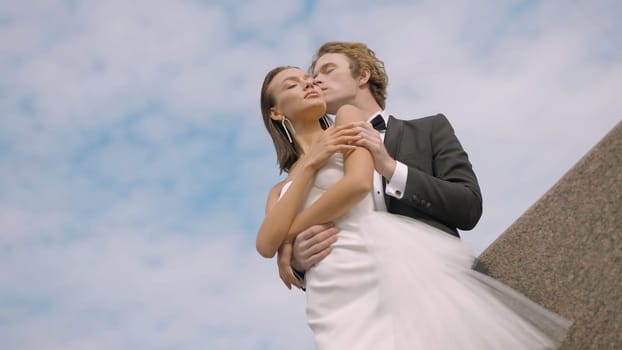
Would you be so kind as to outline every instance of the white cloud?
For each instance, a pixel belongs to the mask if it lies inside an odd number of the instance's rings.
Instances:
[[[9,307],[4,322],[11,320],[8,327],[0,327],[3,343],[11,348],[37,348],[43,341],[48,349],[85,343],[92,349],[106,348],[112,344],[117,348],[150,347],[171,347],[192,348],[210,345],[224,334],[232,348],[255,349],[268,334],[280,334],[281,340],[275,341],[275,348],[286,349],[287,345],[309,336],[302,313],[304,306],[303,293],[289,293],[278,280],[273,261],[261,260],[245,246],[243,237],[233,231],[221,231],[222,237],[207,238],[203,235],[172,235],[162,232],[102,225],[92,234],[97,238],[64,242],[16,245],[11,248],[11,253],[2,255],[1,292],[5,300],[16,300],[15,304]],[[37,337],[29,336],[28,329],[37,329]],[[289,319],[291,323],[284,325],[279,319]],[[209,225],[196,230],[212,230]],[[19,265],[19,275],[13,270]],[[106,224],[104,219],[97,224]]]
[[[303,11],[303,0],[292,1],[288,0],[277,0],[268,2],[255,0],[245,0],[237,3],[235,13],[235,24],[242,29],[249,30],[254,32],[258,30],[261,31],[270,30],[270,28],[281,28],[286,22],[290,21]]]
[[[29,20],[17,20],[15,25],[6,30],[6,37],[19,37],[22,32],[33,33],[37,39],[26,40],[35,42],[36,50],[22,50],[19,43],[8,50],[22,64],[17,64],[15,72],[10,75],[15,99],[22,96],[28,97],[36,111],[46,117],[41,121],[48,125],[60,124],[64,127],[85,125],[95,127],[126,117],[125,113],[132,112],[158,100],[169,92],[165,87],[182,74],[191,74],[190,70],[197,65],[212,62],[214,53],[224,50],[228,42],[225,16],[219,8],[188,3],[152,2],[138,3],[113,2],[89,3],[75,5],[57,4],[56,11],[32,11],[36,14]],[[187,86],[179,95],[197,95],[194,90],[186,90],[197,86]],[[197,104],[195,111],[202,108],[203,104]],[[204,80],[203,86],[208,85],[210,80]]]

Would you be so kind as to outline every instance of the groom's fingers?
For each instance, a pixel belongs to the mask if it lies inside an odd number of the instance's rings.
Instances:
[[[347,129],[351,129],[355,130],[359,128],[363,128],[371,131],[375,131],[375,130],[371,124],[372,123],[361,121],[357,121],[355,122],[351,122],[343,125],[342,127]]]
[[[324,249],[317,253],[313,255],[307,260],[309,264],[309,268],[310,267],[318,263],[326,257],[331,251],[330,245],[328,248]]]
[[[330,128],[323,133],[323,137],[339,136],[346,135],[351,135],[353,134],[353,130],[349,127],[341,126],[337,126],[339,127],[334,127]]]
[[[294,245],[294,256],[301,268],[305,271],[325,257],[328,253],[327,249],[336,241],[336,236],[339,230],[338,228],[331,224],[325,224],[321,225],[316,225],[300,233],[296,238]]]
[[[296,242],[302,242],[300,246],[304,245],[307,248],[307,245],[315,243],[316,236],[320,235],[322,238],[322,234],[326,231],[335,228],[335,225],[328,223],[330,224],[325,224],[315,225],[304,231],[299,234],[296,238]]]
[[[381,141],[378,131],[373,128],[369,122],[354,122],[344,125],[348,127],[352,131],[354,131],[354,134],[348,134],[351,135],[355,135],[357,139],[353,144],[361,146],[361,142],[367,141],[366,144],[375,144]]]
[[[380,150],[382,146],[384,148],[384,144],[377,131],[373,129],[369,130],[370,128],[364,127],[359,128],[358,138],[355,142],[351,143],[358,146],[366,147],[375,157]]]
[[[337,241],[337,234],[340,229],[334,226],[318,233],[306,242],[307,244],[303,252],[305,269],[307,269],[318,263],[330,253],[330,246]]]
[[[329,248],[332,244],[336,242],[337,238],[338,228],[336,227],[332,227],[319,233],[311,240],[309,248],[307,251],[309,256],[315,255]]]

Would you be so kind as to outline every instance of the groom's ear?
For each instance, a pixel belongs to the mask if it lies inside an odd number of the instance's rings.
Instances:
[[[282,119],[283,115],[283,114],[278,111],[275,107],[271,107],[270,112],[270,117],[272,120],[279,121]]]
[[[371,74],[369,69],[362,69],[359,78],[359,84],[362,85],[367,84],[370,78]]]

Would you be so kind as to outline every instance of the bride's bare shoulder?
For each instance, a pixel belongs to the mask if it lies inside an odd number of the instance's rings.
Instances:
[[[365,121],[364,119],[365,117],[360,109],[352,105],[342,105],[338,110],[335,117],[335,121],[336,125],[341,125],[352,122]]]
[[[283,190],[287,190],[285,189],[290,185],[292,181],[288,177],[274,185],[271,189],[269,195],[269,199],[272,198],[279,198]]]

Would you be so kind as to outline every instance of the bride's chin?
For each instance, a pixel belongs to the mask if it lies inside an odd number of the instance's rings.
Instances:
[[[312,108],[313,114],[319,118],[326,113],[326,105],[323,103],[316,105]]]
[[[318,103],[311,104],[300,110],[300,116],[304,118],[309,118],[316,119],[321,117],[326,111],[326,106],[323,102],[322,100]]]

